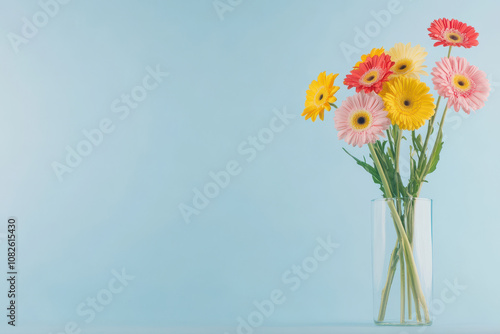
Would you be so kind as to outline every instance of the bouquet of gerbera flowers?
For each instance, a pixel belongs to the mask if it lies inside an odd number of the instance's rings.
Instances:
[[[335,108],[334,122],[339,138],[354,146],[368,145],[371,161],[361,160],[346,152],[372,176],[374,182],[379,185],[393,219],[398,241],[390,258],[387,281],[381,297],[379,312],[376,321],[383,322],[394,271],[398,263],[401,267],[402,281],[401,324],[405,318],[404,278],[406,277],[407,287],[408,314],[411,320],[411,306],[415,306],[417,324],[430,324],[428,304],[423,294],[415,261],[412,245],[414,216],[411,199],[418,198],[427,176],[436,169],[443,146],[443,125],[448,109],[452,108],[458,113],[461,109],[468,114],[483,107],[490,90],[489,83],[484,72],[472,65],[464,58],[451,56],[452,47],[470,48],[478,45],[478,34],[473,27],[459,21],[444,19],[434,20],[428,29],[430,37],[437,42],[433,45],[448,47],[447,56],[437,62],[431,73],[437,100],[433,97],[427,84],[420,80],[420,75],[426,75],[424,62],[427,52],[419,45],[398,43],[387,51],[382,48],[374,48],[369,54],[363,55],[343,81],[348,89],[355,88],[356,94],[346,98],[337,108],[335,93],[341,88],[333,84],[338,74],[319,73],[318,79],[310,83],[302,116],[313,121],[318,117],[324,121],[324,110]],[[400,148],[405,142],[409,144],[410,175],[404,181],[400,174]],[[430,139],[436,127],[438,132],[434,141]],[[426,127],[417,133],[427,123]]]

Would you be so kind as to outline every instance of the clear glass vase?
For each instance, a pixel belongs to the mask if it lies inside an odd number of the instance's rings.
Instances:
[[[372,201],[372,258],[374,302],[374,320],[377,325],[394,325],[398,326],[425,325],[432,325],[432,319],[429,309],[432,298],[433,281],[432,268],[432,200],[423,198],[380,198]]]

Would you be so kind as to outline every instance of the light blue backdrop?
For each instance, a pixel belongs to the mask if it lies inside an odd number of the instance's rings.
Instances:
[[[321,71],[340,73],[339,84],[360,54],[380,45],[389,48],[396,42],[422,44],[429,53],[426,63],[429,68],[447,52],[443,47],[434,48],[426,30],[432,20],[442,17],[457,18],[475,27],[479,33],[479,47],[452,51],[454,55],[464,56],[488,74],[493,88],[486,107],[469,117],[452,112],[444,127],[447,138],[438,170],[430,177],[422,195],[434,199],[434,250],[436,326],[461,325],[499,330],[500,294],[498,252],[500,186],[498,144],[500,97],[498,5],[495,1],[341,1],[252,1],[244,0],[164,1],[74,0],[66,3],[2,0],[0,4],[1,54],[0,175],[2,220],[17,215],[19,222],[19,271],[18,326],[44,327],[56,334],[73,322],[86,333],[100,327],[186,327],[223,326],[235,334],[240,317],[247,319],[257,307],[253,304],[282,291],[281,302],[260,326],[324,325],[372,322],[370,199],[380,196],[370,177],[341,150],[347,145],[337,140],[331,111],[323,122],[306,122],[301,117],[307,86]],[[313,255],[319,238],[325,241],[330,236],[336,247],[305,279],[289,271]],[[348,60],[341,50],[341,42],[355,46],[355,29],[373,29],[366,46]],[[456,293],[452,302],[444,302],[440,294],[454,281],[467,288]],[[372,12],[396,8],[385,26],[376,23]],[[125,280],[120,292],[107,293],[120,284],[112,278],[123,270],[135,279]],[[92,318],[89,303],[96,297],[101,306]],[[338,94],[339,102],[354,92],[343,89]],[[68,158],[71,150],[83,151],[86,156]],[[211,172],[219,175],[221,186],[214,186]],[[350,149],[357,157],[367,153],[366,149]],[[197,192],[206,190],[212,198],[200,198]],[[6,280],[1,280],[0,295],[7,291]],[[83,132],[91,133],[95,144],[90,143]],[[43,6],[52,16],[39,14]],[[182,215],[190,205],[189,220]],[[1,329],[8,330],[5,317]]]

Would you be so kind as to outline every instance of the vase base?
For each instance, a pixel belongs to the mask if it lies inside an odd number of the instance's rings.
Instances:
[[[411,321],[411,320],[403,322],[394,322],[382,321],[378,321],[374,320],[374,323],[378,326],[424,326],[428,326],[432,325],[432,321],[427,322],[423,322]]]

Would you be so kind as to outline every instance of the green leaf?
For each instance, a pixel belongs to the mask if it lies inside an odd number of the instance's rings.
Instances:
[[[379,187],[383,195],[384,194],[385,196],[385,192],[384,190],[382,181],[380,176],[376,168],[367,163],[365,158],[364,157],[364,161],[362,161],[351,154],[346,150],[343,148],[344,151],[355,160],[357,164],[367,171],[367,172],[371,174],[374,183],[379,185]]]
[[[415,136],[415,131],[412,131],[412,141],[417,152],[422,152],[423,148],[422,138],[420,134],[417,136]]]
[[[385,149],[386,143],[387,145],[387,140],[385,140],[381,142],[381,147],[383,152]]]
[[[343,148],[344,151],[351,157],[355,160],[357,164],[363,168],[373,176],[375,182],[375,180],[377,180],[376,183],[381,183],[380,175],[379,175],[377,169],[372,166],[364,161],[362,161],[351,154],[345,149]]]
[[[398,180],[400,177],[396,172],[395,167],[395,163],[393,153],[389,148],[387,151],[384,151],[385,143],[376,142],[374,146],[375,153],[377,156],[382,168],[383,169],[387,179],[390,191],[393,196],[397,196],[398,192]],[[400,192],[403,189],[399,188],[399,189]]]
[[[440,158],[440,153],[442,149],[444,143],[442,140],[438,145],[436,149],[435,154],[432,156],[430,162],[429,160],[430,165],[429,169],[428,174],[432,173],[436,169],[438,162]]]
[[[416,170],[417,174],[417,175],[421,175],[423,172],[423,168],[424,170],[427,164],[427,158],[426,154],[422,154],[421,157],[422,161],[420,166],[421,167]]]

